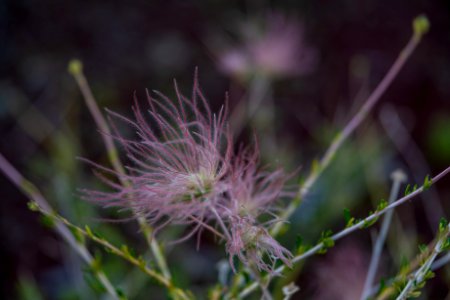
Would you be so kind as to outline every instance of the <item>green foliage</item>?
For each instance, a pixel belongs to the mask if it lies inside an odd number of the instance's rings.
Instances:
[[[117,295],[118,295],[120,300],[127,300],[127,298],[124,292],[121,288],[117,287],[115,288]]]
[[[408,184],[405,189],[404,196],[406,196],[412,193],[413,192],[414,192],[418,189],[418,185],[417,184],[413,184],[415,185],[411,187],[411,186],[412,185]]]
[[[17,287],[17,299],[20,300],[43,300],[44,298],[40,291],[38,286],[34,280],[33,279],[26,276],[20,276],[19,281],[19,283]]]
[[[40,208],[38,204],[34,201],[29,201],[27,204],[28,208],[32,211],[36,212],[40,210]]]
[[[311,169],[311,173],[315,174],[320,172],[321,167],[320,162],[318,159],[314,159],[312,162]]]
[[[325,253],[331,248],[335,245],[335,241],[332,238],[332,232],[331,230],[327,230],[323,232],[322,232],[320,240],[319,238],[319,243],[322,243],[322,247],[318,252],[319,254],[323,254]]]
[[[81,244],[85,244],[86,242],[85,236],[82,231],[81,228],[74,228],[70,227],[70,229],[73,235],[77,241],[77,242]]]
[[[97,251],[90,265],[91,268],[94,273],[97,273],[102,270],[101,269],[102,260],[101,253]]]
[[[365,229],[371,226],[377,222],[379,218],[378,216],[376,217],[371,218],[373,219],[368,220],[367,218],[363,220],[363,222],[360,226],[361,229]],[[369,214],[369,215],[373,215],[375,212],[370,211]]]
[[[386,285],[386,280],[383,278],[380,279],[379,287],[377,293],[378,294],[382,292],[384,289],[385,291]]]
[[[430,188],[432,184],[432,180],[431,180],[429,175],[427,175],[424,180],[423,186],[423,190],[425,191],[429,189]]]
[[[376,211],[379,211],[377,212],[381,211],[387,207],[389,203],[385,200],[383,199],[382,198],[377,206]]]
[[[55,224],[55,222],[54,218],[50,217],[46,215],[41,215],[39,219],[41,224],[48,228],[54,228]]]
[[[438,230],[440,234],[441,234],[446,231],[448,226],[448,222],[445,218],[441,218],[439,224],[439,228]]]
[[[83,273],[85,281],[92,290],[99,294],[104,293],[105,293],[106,290],[102,283],[100,282],[96,276],[96,271],[95,273],[91,266],[90,266],[86,268],[84,268]]]
[[[420,244],[418,247],[421,254],[422,252],[422,254],[427,252],[428,250],[428,246],[425,244]]]
[[[442,244],[440,251],[448,251],[450,248],[450,237],[447,237]]]
[[[349,227],[353,226],[355,222],[355,218],[351,216],[349,209],[345,208],[343,214],[344,212],[344,217],[346,225],[346,228]]]

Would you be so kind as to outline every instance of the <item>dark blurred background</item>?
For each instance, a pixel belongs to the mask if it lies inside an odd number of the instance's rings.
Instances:
[[[37,1],[3,0],[0,6],[0,150],[22,173],[36,184],[59,211],[77,224],[89,224],[117,243],[128,242],[142,254],[146,250],[136,225],[131,222],[112,224],[98,221],[98,217],[116,216],[115,212],[95,207],[79,198],[76,188],[101,186],[88,167],[74,158],[84,157],[107,164],[98,133],[74,80],[66,70],[71,58],[83,60],[85,73],[99,105],[130,116],[134,91],[143,102],[146,88],[155,89],[174,97],[173,82],[175,77],[185,94],[190,94],[194,71],[197,66],[202,89],[216,111],[222,105],[227,91],[238,140],[251,141],[255,131],[261,146],[264,163],[294,171],[300,165],[299,176],[307,174],[312,161],[323,154],[333,137],[346,123],[384,75],[412,34],[411,20],[419,14],[427,14],[432,28],[369,117],[345,145],[293,219],[291,230],[280,238],[283,244],[291,248],[297,233],[313,243],[323,229],[343,227],[342,209],[348,208],[359,217],[365,216],[379,199],[388,197],[391,172],[399,167],[409,175],[409,182],[421,184],[426,174],[436,174],[450,164],[450,2],[421,0],[361,1],[170,1]],[[25,197],[1,175],[0,232],[1,299],[101,299],[102,291],[90,272],[37,215],[27,210]],[[297,297],[304,299],[358,299],[371,251],[370,229],[343,240],[327,255],[313,258],[300,268],[297,284],[302,288]],[[449,216],[450,179],[445,179],[425,196],[397,210],[380,273],[381,277],[393,276],[403,263],[418,254],[417,244],[431,242],[440,216]],[[203,296],[217,278],[216,263],[225,257],[224,249],[207,236],[197,252],[193,241],[168,249],[169,261],[178,282]],[[103,256],[104,268],[114,282],[132,299],[164,299],[164,292],[126,264],[92,247],[93,252]],[[444,299],[447,295],[450,273],[442,268],[424,291],[424,299]],[[353,270],[343,275],[342,267]]]

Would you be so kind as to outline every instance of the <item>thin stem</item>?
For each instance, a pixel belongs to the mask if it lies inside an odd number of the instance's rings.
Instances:
[[[295,198],[294,199],[287,208],[281,217],[283,220],[287,220],[292,215],[326,168],[327,168],[341,146],[362,122],[388,88],[400,71],[419,43],[422,36],[414,32],[413,36],[401,52],[385,76],[368,98],[361,108],[353,117],[340,133],[336,136],[320,161],[317,168],[313,168],[305,181],[300,187]],[[282,223],[280,222],[274,226],[270,233],[273,235],[277,235],[282,227]]]
[[[257,284],[259,285],[262,293],[262,300],[273,300],[273,298],[267,288],[268,283],[265,284],[263,278],[261,278],[260,274],[257,269],[253,266],[249,266],[248,270],[255,279]]]
[[[223,231],[223,232],[228,240],[231,240],[231,236],[228,230],[223,221],[219,215],[217,211],[214,207],[215,206],[211,205],[209,206],[211,210],[214,214],[217,220]]]
[[[50,205],[37,188],[36,186],[22,176],[7,160],[0,152],[0,169],[9,180],[23,193],[31,200],[38,204],[44,212],[49,212],[53,211]],[[55,230],[66,242],[70,247],[74,249],[87,265],[92,266],[94,260],[91,254],[83,244],[77,242],[74,236],[63,222],[57,221],[55,224]],[[120,297],[104,272],[98,269],[93,269],[94,273],[106,290],[109,295],[114,299],[120,299]]]
[[[247,99],[241,99],[241,100],[234,109],[230,117],[231,127],[233,133],[237,136],[241,133],[247,122],[253,118],[259,107],[264,100],[268,93],[270,89],[270,82],[266,76],[262,74],[257,74],[252,80],[250,86],[249,92],[246,96]]]
[[[74,60],[69,63],[69,71],[74,77],[83,95],[83,97],[96,124],[102,133],[101,135],[110,161],[115,171],[121,175],[125,175],[125,171],[112,137],[111,131],[104,117],[99,108],[83,72],[82,62]],[[144,217],[134,212],[136,214],[139,225],[153,254],[158,266],[166,278],[170,279],[171,275],[164,256],[158,243],[152,235],[153,230],[147,223]],[[125,178],[125,176],[117,176],[124,187],[130,186],[130,184]]]
[[[443,256],[439,259],[434,262],[431,266],[431,270],[435,270],[440,268],[449,263],[450,261],[450,253],[447,253],[447,254]]]
[[[364,286],[363,292],[360,299],[363,300],[368,298],[378,267],[379,261],[388,231],[392,220],[393,210],[388,211],[383,219],[379,235],[375,243],[367,275]],[[390,194],[388,203],[391,204],[395,201],[399,192],[401,184],[406,181],[406,176],[401,170],[397,170],[392,173],[391,177],[393,180],[393,185]]]
[[[353,232],[363,228],[365,224],[369,224],[375,221],[382,215],[413,198],[425,191],[427,187],[422,186],[411,193],[399,199],[391,204],[387,206],[383,209],[375,212],[352,226],[346,228],[330,237],[332,240],[336,241],[348,235]],[[297,263],[315,254],[321,250],[325,245],[321,242],[316,245],[305,252],[295,257],[292,261],[293,263]],[[243,297],[247,296],[257,288],[258,284],[256,283],[252,283],[239,294],[239,297],[243,298]],[[431,179],[431,183],[434,184],[445,176],[450,172],[450,166],[444,170],[440,173]],[[286,267],[284,264],[275,270],[274,273],[280,273],[284,271]]]
[[[446,242],[450,231],[450,223],[436,244],[431,254],[428,258],[423,264],[415,273],[410,279],[402,291],[396,299],[401,300],[407,299],[411,289],[416,285],[426,280],[426,276],[429,271],[432,264],[440,252],[442,252],[444,243]]]

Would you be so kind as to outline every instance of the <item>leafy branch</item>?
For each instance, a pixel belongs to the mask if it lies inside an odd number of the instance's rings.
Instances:
[[[450,172],[450,166],[430,180],[428,177],[425,183],[420,187],[389,205],[385,206],[385,204],[379,205],[376,211],[372,213],[367,217],[361,220],[355,222],[355,224],[331,236],[327,237],[327,242],[320,242],[305,252],[294,257],[292,261],[293,263],[297,263],[317,253],[320,253],[326,246],[332,243],[328,240],[336,241],[358,230],[366,228],[370,225],[374,224],[379,218],[380,216],[412,199],[428,189],[433,184],[434,184],[445,176]],[[257,283],[252,283],[243,290],[238,296],[243,297],[247,296],[257,288]],[[281,273],[286,269],[286,265],[282,265],[273,272],[277,273]]]
[[[439,235],[439,239],[433,249],[433,250],[421,266],[413,275],[408,281],[403,289],[396,299],[399,300],[403,300],[409,298],[415,298],[420,296],[420,289],[425,285],[426,281],[434,276],[434,273],[430,269],[432,264],[440,253],[449,249],[450,247],[450,241],[449,237],[450,231],[450,224],[446,221],[441,222],[438,235]]]
[[[43,212],[51,212],[53,210],[48,202],[34,184],[23,177],[7,160],[1,153],[0,155],[0,169],[9,180],[23,193],[32,201],[38,205]],[[55,230],[67,243],[70,247],[74,249],[87,265],[92,266],[94,263],[94,258],[87,248],[81,243],[79,243],[71,232],[63,222],[57,220],[54,225]],[[95,275],[103,286],[108,294],[114,299],[124,299],[116,290],[104,272],[99,268],[95,268],[93,271]]]
[[[76,236],[83,236],[104,247],[106,251],[122,258],[138,268],[143,272],[158,282],[158,283],[167,288],[170,294],[174,299],[187,300],[192,299],[192,297],[182,290],[173,285],[171,281],[158,272],[148,267],[146,261],[140,256],[136,257],[125,244],[120,247],[119,248],[101,236],[93,232],[89,226],[85,226],[84,229],[72,223],[68,220],[55,212],[46,210],[40,207],[38,203],[34,202],[30,202],[28,206],[31,210],[39,212],[57,222],[63,223],[74,232]]]

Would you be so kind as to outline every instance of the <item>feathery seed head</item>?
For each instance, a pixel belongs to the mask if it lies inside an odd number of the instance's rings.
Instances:
[[[217,115],[212,113],[195,80],[192,98],[188,99],[179,92],[175,83],[178,103],[174,104],[169,98],[157,92],[159,100],[148,95],[149,111],[143,112],[137,102],[133,108],[135,121],[111,112],[111,116],[132,126],[136,130],[137,140],[129,140],[121,136],[115,126],[115,139],[124,147],[132,164],[127,167],[129,171],[128,175],[114,173],[122,180],[130,183],[123,186],[106,180],[109,185],[114,188],[116,192],[88,192],[88,198],[101,202],[109,206],[130,207],[136,212],[146,217],[152,225],[163,221],[179,224],[186,224],[211,218],[206,207],[217,202],[220,196],[227,188],[227,183],[223,179],[228,172],[232,149],[232,137],[225,122],[226,114],[226,106],[221,109]]]

